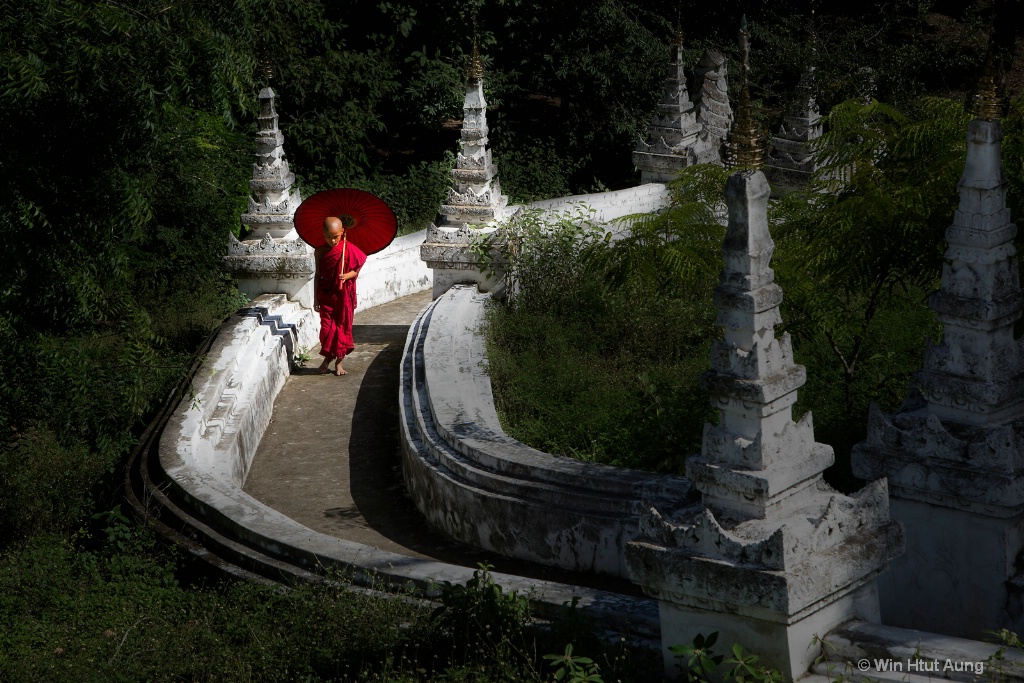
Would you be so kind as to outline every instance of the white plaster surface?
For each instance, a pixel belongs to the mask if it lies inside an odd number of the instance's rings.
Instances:
[[[1021,562],[1024,544],[1024,352],[1013,331],[1024,306],[1013,239],[1017,231],[1006,205],[1007,186],[1001,163],[1001,123],[977,119],[968,124],[966,165],[959,184],[960,203],[948,230],[941,290],[928,299],[944,327],[940,344],[926,343],[924,368],[915,374],[907,399],[896,414],[885,416],[877,406],[871,406],[866,440],[854,447],[851,459],[855,476],[888,478],[892,486],[893,517],[905,525],[909,552],[881,579],[882,613],[887,623],[906,625],[967,637],[980,637],[984,630],[1006,627],[1019,632],[1024,628],[1024,579]]]
[[[481,329],[486,298],[474,287],[456,286],[426,309],[411,329],[402,369],[402,432],[403,468],[407,486],[417,506],[433,525],[459,540],[506,555],[570,569],[624,576],[624,545],[638,534],[642,500],[653,500],[673,511],[687,502],[691,485],[685,478],[644,473],[552,456],[524,445],[503,433],[494,408]]]
[[[430,289],[432,284],[432,271],[420,258],[420,245],[425,241],[426,229],[396,238],[390,245],[380,252],[370,255],[360,272],[357,281],[358,304],[356,310],[360,311],[392,301],[407,295]]]
[[[576,206],[594,210],[591,220],[601,226],[628,215],[642,213],[649,213],[661,210],[667,207],[670,199],[670,193],[664,183],[648,183],[637,187],[614,191],[570,196],[532,202],[525,207],[544,210],[546,216],[555,217],[567,211],[572,211]],[[620,226],[619,231],[625,231],[628,227]]]
[[[196,529],[208,525],[227,537],[239,541],[242,553],[247,545],[291,565],[314,571],[328,564],[355,569],[357,583],[388,582],[398,586],[409,582],[435,597],[442,582],[464,583],[472,577],[473,569],[399,555],[313,531],[249,496],[241,490],[251,459],[271,417],[274,400],[288,373],[291,350],[298,344],[316,343],[311,312],[280,294],[257,297],[250,308],[226,322],[195,378],[194,396],[181,402],[165,427],[158,449],[158,463],[167,480],[166,494],[193,517],[191,524]],[[657,628],[653,602],[586,588],[496,573],[494,579],[505,588],[528,596],[536,609],[553,617],[561,610],[561,605],[578,595],[581,606],[599,620],[650,635]]]
[[[877,621],[878,598],[873,583],[868,583],[822,609],[788,623],[772,623],[739,615],[696,608],[687,608],[671,603],[660,602],[663,654],[667,671],[675,664],[673,654],[667,649],[673,644],[690,644],[697,634],[719,633],[715,651],[731,656],[731,645],[737,643],[741,644],[745,652],[758,654],[761,665],[777,669],[785,675],[787,680],[797,679],[809,672],[821,650],[814,644],[815,638],[854,618]]]
[[[1006,580],[996,581],[992,577],[1009,577],[1016,573],[1014,549],[1021,547],[1024,524],[1019,518],[999,519],[924,502],[894,497],[890,502],[891,516],[907,528],[907,550],[879,580],[883,622],[889,625],[938,631],[965,638],[984,639],[987,631],[1017,627],[1009,611],[1010,585]]]

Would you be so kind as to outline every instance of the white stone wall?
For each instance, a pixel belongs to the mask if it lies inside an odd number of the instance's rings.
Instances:
[[[420,257],[420,247],[426,236],[426,229],[415,233],[397,238],[386,248],[380,252],[369,256],[359,275],[357,282],[358,311],[380,305],[408,295],[430,289],[433,281],[432,271]]]
[[[459,541],[503,555],[567,569],[625,576],[624,544],[640,535],[640,514],[646,505],[664,506],[672,514],[691,503],[691,484],[685,477],[654,474],[550,455],[520,443],[503,432],[494,406],[482,329],[488,295],[481,295],[475,286],[456,285],[424,310],[410,329],[403,360],[400,396],[403,474],[409,494],[431,525]]]
[[[231,486],[242,487],[262,436],[271,418],[274,401],[289,374],[292,356],[300,348],[316,345],[318,316],[282,294],[264,294],[239,311],[222,326],[222,331],[193,384],[190,400],[183,402],[165,431],[160,447],[169,455],[173,453],[175,465],[165,468],[172,477],[177,468],[196,469]]]
[[[270,421],[274,401],[287,377],[292,349],[315,342],[314,314],[279,293],[261,296],[224,323],[193,379],[192,390],[179,404],[163,428],[152,466],[158,485],[146,507],[167,499],[175,505],[161,517],[162,523],[185,526],[185,533],[207,548],[214,555],[275,578],[335,567],[349,572],[357,585],[415,587],[428,596],[437,596],[443,582],[465,583],[472,578],[473,569],[402,555],[313,531],[243,492],[242,487],[257,446]],[[657,613],[652,601],[589,588],[497,573],[493,573],[497,583],[528,597],[536,614],[552,619],[561,613],[566,602],[579,597],[579,607],[592,618],[646,638],[657,638]]]
[[[650,183],[641,186],[615,191],[570,196],[533,202],[525,206],[544,210],[545,214],[552,217],[563,212],[572,210],[574,206],[584,206],[595,211],[592,219],[595,223],[603,225],[621,217],[633,214],[655,212],[668,206],[670,194],[664,183]]]

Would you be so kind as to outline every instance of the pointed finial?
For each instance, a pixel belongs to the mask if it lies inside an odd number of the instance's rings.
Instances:
[[[749,54],[750,50],[749,41],[749,34],[746,16],[745,13],[741,19],[738,41],[743,71],[744,80],[748,72],[749,70]]]
[[[730,142],[731,164],[740,167],[760,168],[763,164],[763,146],[753,116],[749,92],[749,59],[750,47],[746,16],[741,18],[739,41],[743,69],[741,90],[735,118],[729,136]]]
[[[816,12],[815,4],[812,0],[812,6],[811,6],[809,26],[811,51],[811,56],[812,66],[816,66],[817,56],[817,35]]]
[[[474,8],[472,15],[473,33],[472,48],[469,62],[467,75],[470,82],[476,82],[482,80],[484,75],[483,62],[478,50],[477,27],[477,12]]]
[[[675,40],[675,44],[677,48],[683,48],[685,35],[681,25],[681,22],[677,15],[677,20],[675,26],[674,32]]]
[[[983,73],[979,82],[977,92],[974,97],[973,112],[976,118],[987,121],[996,121],[1002,117],[1002,98],[995,75],[994,59],[992,46],[990,42]]]
[[[260,67],[262,74],[268,85],[270,81],[276,76],[275,71],[269,55],[265,55],[261,58]]]
[[[748,86],[744,83],[740,93],[735,119],[730,133],[731,159],[733,165],[737,167],[746,167],[758,169],[764,164],[762,140],[754,120]]]
[[[468,79],[472,82],[481,81],[484,75],[483,61],[479,53],[476,39],[474,38],[468,69]]]

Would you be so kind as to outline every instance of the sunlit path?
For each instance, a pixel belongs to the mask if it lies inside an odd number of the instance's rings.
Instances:
[[[430,300],[429,290],[356,314],[354,332],[357,350],[344,361],[348,376],[318,375],[318,356],[290,376],[275,402],[273,419],[262,440],[244,487],[245,492],[315,531],[416,558],[429,558],[469,567],[487,561],[503,572],[636,594],[640,591],[624,580],[584,575],[500,557],[452,541],[430,529],[405,492],[399,459],[398,406],[399,363],[409,324]]]

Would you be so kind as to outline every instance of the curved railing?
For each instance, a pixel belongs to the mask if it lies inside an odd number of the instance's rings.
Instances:
[[[527,446],[505,434],[497,418],[487,370],[482,324],[488,295],[478,294],[476,287],[456,286],[428,306],[411,326],[402,366],[401,393],[402,460],[406,486],[422,514],[436,527],[460,541],[505,555],[574,570],[626,576],[624,546],[639,535],[640,512],[651,504],[669,513],[696,503],[690,481],[684,477],[653,474],[549,455]]]

